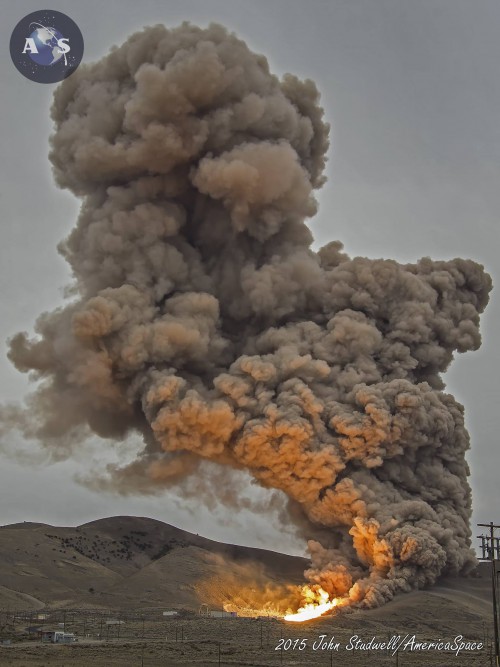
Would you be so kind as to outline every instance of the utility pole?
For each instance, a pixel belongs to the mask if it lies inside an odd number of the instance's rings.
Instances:
[[[482,535],[478,536],[481,540],[482,557],[479,560],[491,561],[492,581],[492,596],[493,604],[494,634],[495,667],[500,667],[499,625],[498,591],[497,566],[500,561],[500,538],[495,536],[495,529],[500,529],[500,525],[495,525],[491,522],[487,524],[478,524],[478,526],[489,528],[489,535]]]

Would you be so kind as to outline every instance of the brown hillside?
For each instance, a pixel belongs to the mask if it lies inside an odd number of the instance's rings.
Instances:
[[[166,605],[196,609],[207,596],[216,604],[228,598],[228,591],[218,596],[212,585],[209,593],[203,589],[203,582],[241,578],[242,571],[254,574],[265,583],[300,583],[307,560],[263,550],[219,543],[187,532],[156,520],[138,517],[114,517],[95,521],[76,527],[55,527],[43,524],[23,523],[0,527],[0,608],[34,609],[44,606],[123,608]]]
[[[55,527],[43,524],[23,523],[0,527],[0,609],[37,609],[45,606],[75,608],[129,609],[151,607],[198,609],[202,602],[218,608],[228,602],[242,608],[251,603],[245,596],[250,588],[265,591],[268,586],[301,583],[308,560],[264,550],[220,543],[187,532],[159,521],[140,517],[113,517],[95,521],[76,527]],[[431,590],[400,596],[384,607],[362,614],[388,620],[395,618],[407,608],[421,615],[420,604],[426,607],[440,605],[457,609],[462,617],[466,612],[486,618],[491,605],[489,568],[483,564],[471,578],[445,578]]]

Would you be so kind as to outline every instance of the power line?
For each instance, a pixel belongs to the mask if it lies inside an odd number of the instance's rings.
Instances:
[[[489,528],[489,535],[482,535],[478,536],[481,540],[482,557],[480,560],[490,561],[492,565],[491,569],[492,573],[492,590],[494,629],[495,659],[495,666],[500,667],[499,627],[498,590],[498,576],[497,565],[500,560],[500,538],[495,536],[495,529],[500,529],[500,526],[491,522],[487,524],[476,524],[479,526]]]

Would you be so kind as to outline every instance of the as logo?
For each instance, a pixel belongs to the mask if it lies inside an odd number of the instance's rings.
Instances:
[[[10,51],[13,62],[19,72],[29,79],[41,83],[55,83],[67,78],[79,65],[83,55],[83,38],[77,25],[66,15],[53,10],[41,10],[30,14],[19,21],[12,34],[10,44]]]

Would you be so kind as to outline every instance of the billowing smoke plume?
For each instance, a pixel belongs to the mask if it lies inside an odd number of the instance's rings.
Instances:
[[[430,261],[401,265],[393,261],[346,257],[339,242],[331,242],[316,253],[309,249],[313,239],[304,221],[317,211],[312,191],[322,185],[328,134],[315,84],[287,75],[281,81],[270,73],[267,62],[219,25],[201,29],[185,24],[173,31],[159,25],[136,34],[96,64],[83,66],[56,90],[52,113],[55,126],[51,156],[57,182],[83,199],[77,226],[59,248],[75,275],[70,305],[39,317],[34,341],[21,332],[11,339],[10,357],[20,371],[33,373],[41,382],[23,410],[11,409],[7,415],[25,435],[38,438],[56,459],[66,456],[72,446],[91,434],[118,440],[140,431],[145,447],[134,462],[113,471],[116,488],[143,491],[176,483],[199,473],[203,460],[247,471],[263,486],[284,491],[305,536],[322,535],[309,543],[313,564],[306,576],[330,593],[375,606],[400,591],[434,582],[439,573],[463,571],[472,564],[469,523],[471,502],[465,453],[469,444],[461,406],[443,390],[441,377],[455,354],[480,347],[479,316],[487,303],[491,282],[481,266],[469,260]]]

